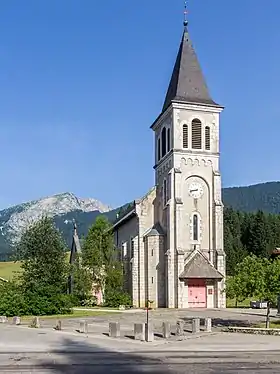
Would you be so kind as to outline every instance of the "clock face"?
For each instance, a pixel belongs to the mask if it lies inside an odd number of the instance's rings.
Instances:
[[[201,184],[197,182],[193,182],[189,187],[189,192],[190,196],[196,199],[200,198],[203,194],[203,188]]]

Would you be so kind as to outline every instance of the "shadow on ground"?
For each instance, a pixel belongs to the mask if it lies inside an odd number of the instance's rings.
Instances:
[[[156,373],[167,374],[172,373],[160,359],[146,357],[142,356],[140,351],[138,354],[113,352],[85,342],[79,342],[75,341],[70,338],[63,338],[61,349],[54,349],[48,352],[49,359],[40,360],[38,356],[37,364],[30,367],[21,366],[17,368],[22,371],[31,370],[33,372],[42,373],[71,374],[89,374],[128,373]]]

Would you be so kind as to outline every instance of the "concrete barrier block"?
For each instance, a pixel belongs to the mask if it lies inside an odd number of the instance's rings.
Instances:
[[[55,330],[60,331],[62,330],[62,321],[60,320],[58,320],[56,326],[54,328]]]
[[[80,321],[80,327],[79,332],[82,333],[86,333],[87,335],[88,331],[88,323],[85,321]]]
[[[184,321],[177,321],[176,326],[176,336],[180,336],[184,335]]]
[[[110,322],[109,325],[109,336],[112,337],[116,338],[120,337],[120,323],[118,322]]]
[[[17,316],[14,316],[13,319],[12,324],[15,325],[20,325],[21,323],[21,318]]]
[[[145,323],[135,323],[134,326],[134,339],[137,340],[145,341]]]
[[[148,324],[146,322],[145,327],[145,341],[148,342],[153,342],[154,340],[154,336],[153,325],[150,321]]]
[[[212,322],[211,318],[205,318],[205,331],[207,332],[211,332],[212,330]]]
[[[7,323],[8,321],[7,317],[5,316],[0,316],[0,323]]]
[[[171,326],[170,322],[163,322],[162,329],[163,327],[163,338],[167,339],[170,338],[171,334]]]
[[[34,317],[31,323],[30,327],[35,328],[40,328],[40,322],[39,317]]]
[[[192,333],[195,334],[200,332],[200,320],[199,318],[195,318],[193,319],[192,320]]]

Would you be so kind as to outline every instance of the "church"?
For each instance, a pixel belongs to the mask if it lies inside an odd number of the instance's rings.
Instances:
[[[120,249],[121,257],[124,266],[125,288],[131,295],[134,307],[145,307],[149,301],[155,308],[226,308],[225,283],[225,254],[223,246],[223,207],[221,193],[221,175],[219,169],[219,138],[220,114],[224,108],[212,99],[190,38],[187,20],[184,24],[183,35],[161,113],[151,126],[154,134],[154,158],[155,186],[143,197],[135,201],[125,213],[119,216],[114,225],[115,246]]]

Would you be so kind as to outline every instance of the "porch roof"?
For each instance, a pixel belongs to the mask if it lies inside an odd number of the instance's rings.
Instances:
[[[193,257],[185,266],[184,271],[180,274],[179,278],[182,279],[194,278],[213,279],[222,279],[223,275],[216,269],[214,267],[205,257],[202,253],[198,252],[193,256]]]

